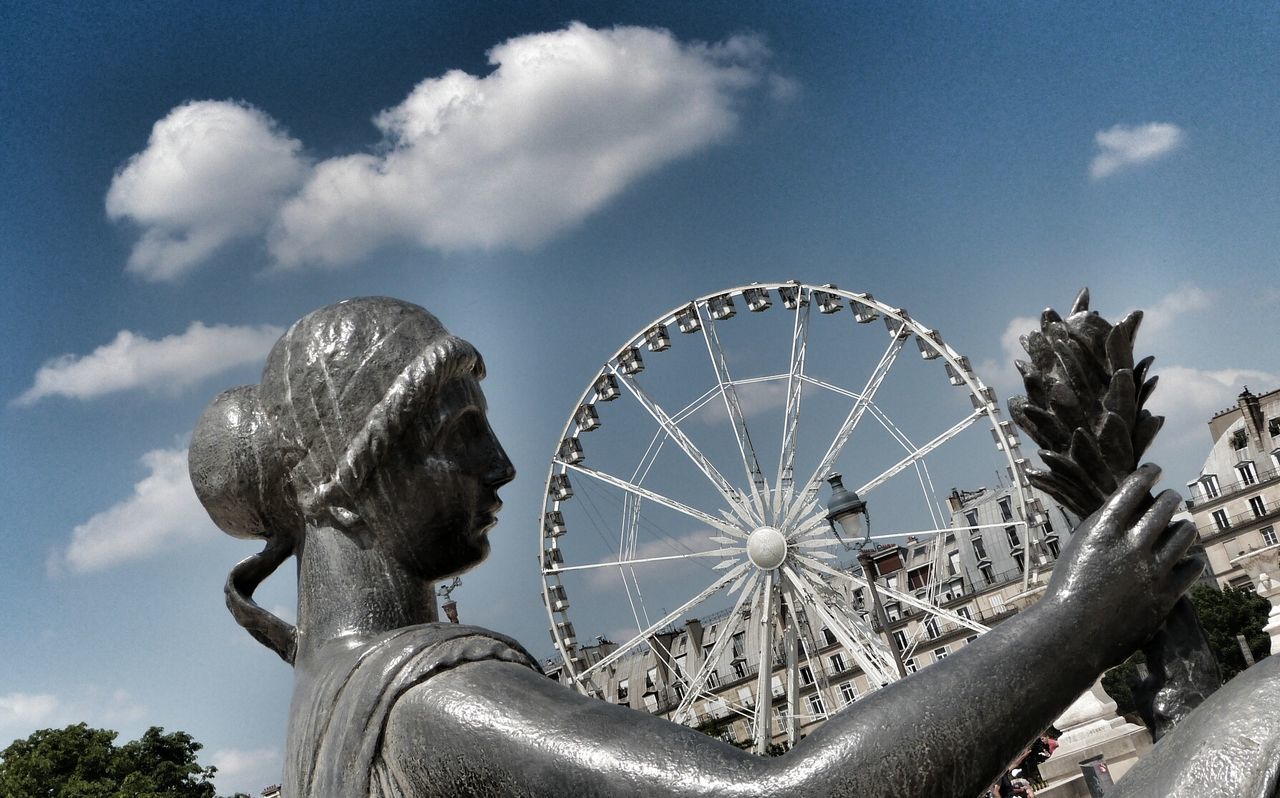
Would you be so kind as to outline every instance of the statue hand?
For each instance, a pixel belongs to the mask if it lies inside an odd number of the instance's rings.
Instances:
[[[1146,463],[1127,478],[1101,508],[1077,528],[1050,581],[1044,598],[1065,614],[1064,620],[1077,626],[1078,633],[1092,637],[1091,644],[1080,648],[1098,659],[1099,669],[1118,664],[1149,637],[1201,572],[1202,563],[1183,558],[1196,535],[1195,525],[1188,521],[1169,524],[1182,499],[1175,492],[1164,491],[1152,502],[1148,493],[1161,476],[1160,467]]]

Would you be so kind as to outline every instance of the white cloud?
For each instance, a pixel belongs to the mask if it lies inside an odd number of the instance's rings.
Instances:
[[[68,724],[83,721],[94,727],[117,728],[125,724],[136,723],[146,714],[146,708],[135,700],[126,690],[118,689],[106,694],[95,686],[80,689],[77,695],[67,698],[48,693],[33,693],[13,692],[0,695],[0,740],[5,741],[26,736],[39,729],[63,727]]]
[[[86,399],[131,389],[172,390],[189,386],[211,376],[240,365],[261,360],[283,331],[271,325],[251,326],[206,325],[194,321],[184,333],[153,340],[126,330],[121,330],[113,341],[84,356],[64,355],[45,363],[36,373],[32,387],[15,400],[19,405],[30,405],[44,397],[57,396]]]
[[[49,562],[50,575],[55,575],[65,568],[81,573],[105,570],[132,561],[149,557],[183,542],[197,540],[213,533],[214,527],[197,499],[188,475],[186,449],[158,449],[145,453],[140,460],[150,472],[134,486],[133,495],[74,528],[70,542],[65,549],[54,553]]]
[[[1176,322],[1187,320],[1187,314],[1208,309],[1214,300],[1210,293],[1194,285],[1187,284],[1165,296],[1144,311],[1143,321],[1139,329],[1139,340],[1164,334],[1170,331]]]
[[[286,136],[265,113],[240,103],[204,101],[180,106],[156,124],[147,147],[117,173],[106,200],[110,217],[135,221],[144,230],[130,257],[129,270],[150,279],[174,279],[190,271],[227,242],[268,232],[268,244],[279,268],[350,264],[385,244],[402,243],[443,250],[535,247],[596,212],[643,176],[727,137],[737,126],[736,101],[754,86],[778,102],[797,93],[796,84],[766,71],[767,49],[757,37],[737,36],[716,44],[681,43],[665,30],[633,27],[597,30],[575,22],[562,30],[514,37],[488,51],[492,71],[482,77],[455,70],[420,82],[399,105],[382,111],[372,120],[384,138],[372,152],[350,154],[311,164],[300,155],[301,143]]]
[[[1099,151],[1090,163],[1090,176],[1095,180],[1107,177],[1124,167],[1143,163],[1163,157],[1181,146],[1185,138],[1184,132],[1174,123],[1152,123],[1131,126],[1120,124],[1096,133],[1094,139]]]
[[[744,418],[750,418],[778,408],[785,408],[787,399],[787,384],[785,380],[752,383],[736,386],[735,391]],[[717,396],[701,408],[693,417],[700,422],[708,424],[727,423],[729,419],[729,413],[723,397]],[[808,386],[803,386],[802,390],[807,396],[809,392]]]
[[[178,106],[154,125],[147,148],[131,157],[115,175],[105,200],[107,213],[114,220],[128,219],[142,228],[142,235],[130,255],[127,270],[150,280],[172,280],[187,273],[225,244],[263,232],[286,195],[294,192],[306,177],[308,162],[300,155],[301,143],[285,135],[267,115],[247,105],[232,102],[200,101]]]
[[[387,242],[406,242],[443,250],[535,247],[604,206],[639,177],[726,137],[736,126],[735,99],[742,90],[760,83],[767,51],[759,40],[741,36],[713,46],[680,43],[667,31],[632,27],[596,30],[576,22],[562,30],[516,37],[488,52],[494,71],[480,78],[457,70],[421,82],[400,105],[383,111],[373,120],[386,139],[380,153],[352,155],[321,162],[300,194],[285,204],[271,235],[271,251],[283,268],[312,263],[332,265],[354,261]]]
[[[283,764],[279,750],[272,748],[262,749],[224,749],[213,751],[208,762],[218,769],[215,777],[220,793],[238,791],[253,795],[258,793],[264,785],[280,783]]]
[[[60,702],[56,696],[46,693],[28,693],[15,692],[0,695],[0,730],[7,734],[11,730],[35,729],[47,726],[58,713]]]

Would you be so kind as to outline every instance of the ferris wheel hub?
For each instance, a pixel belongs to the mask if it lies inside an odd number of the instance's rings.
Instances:
[[[786,558],[788,548],[786,540],[782,533],[773,527],[763,526],[752,531],[748,537],[747,544],[747,550],[748,556],[752,563],[762,570],[772,570],[780,566]]]

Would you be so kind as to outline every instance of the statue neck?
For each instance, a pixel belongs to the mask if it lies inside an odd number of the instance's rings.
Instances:
[[[328,526],[308,528],[298,550],[298,641],[296,661],[304,665],[322,645],[336,639],[350,637],[354,642],[410,625],[436,621],[438,617],[434,583],[409,576],[378,547],[359,541],[353,534]]]

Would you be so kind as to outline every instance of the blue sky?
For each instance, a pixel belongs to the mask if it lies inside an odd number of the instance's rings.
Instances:
[[[521,475],[509,488],[491,559],[456,592],[466,621],[496,627],[548,653],[533,552],[545,468],[567,415],[598,366],[643,324],[684,301],[731,285],[792,279],[870,292],[939,330],[1007,398],[1017,332],[1047,304],[1062,308],[1087,284],[1104,314],[1150,308],[1139,347],[1155,354],[1162,385],[1153,405],[1170,418],[1155,452],[1174,488],[1195,476],[1209,444],[1204,422],[1242,389],[1280,388],[1275,321],[1280,221],[1279,11],[1274,4],[645,4],[217,4],[202,8],[11,3],[0,17],[0,317],[6,354],[0,389],[2,593],[8,620],[0,625],[0,738],[83,718],[134,736],[151,723],[191,731],[223,768],[220,789],[258,790],[279,770],[290,672],[237,628],[221,605],[221,580],[249,545],[217,533],[184,491],[181,454],[199,411],[220,389],[255,380],[273,336],[307,310],[351,295],[390,294],[423,304],[486,355],[492,419]],[[290,612],[287,574],[263,587],[262,603]]]

